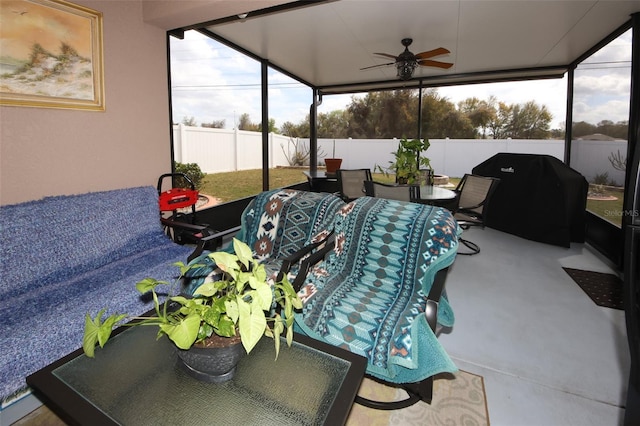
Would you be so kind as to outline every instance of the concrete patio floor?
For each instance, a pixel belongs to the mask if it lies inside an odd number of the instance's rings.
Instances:
[[[465,232],[465,238],[480,244],[481,252],[474,256],[458,256],[448,276],[446,288],[457,321],[451,333],[439,336],[441,341],[460,369],[484,376],[490,421],[492,425],[622,425],[629,368],[629,360],[624,311],[598,307],[561,268],[566,267],[602,272],[615,273],[603,259],[588,245],[573,243],[569,249],[527,240],[489,228],[481,229],[476,228]]]

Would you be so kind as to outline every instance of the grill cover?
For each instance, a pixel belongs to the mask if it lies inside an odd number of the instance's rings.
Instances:
[[[556,158],[548,155],[499,153],[473,168],[473,174],[501,179],[490,201],[486,219],[487,226],[531,240],[562,246],[569,247],[571,242],[585,242],[585,213],[588,183],[582,175]]]

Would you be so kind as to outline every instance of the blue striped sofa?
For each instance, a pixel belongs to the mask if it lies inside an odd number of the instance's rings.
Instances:
[[[134,286],[136,282],[149,276],[173,282],[180,271],[172,264],[177,261],[186,262],[193,249],[173,243],[163,232],[160,222],[157,190],[151,186],[74,195],[50,197],[39,200],[0,207],[0,378],[0,397],[3,407],[29,393],[25,380],[26,376],[81,347],[85,314],[94,315],[105,306],[110,312],[141,314],[153,307],[150,298],[141,297]]]

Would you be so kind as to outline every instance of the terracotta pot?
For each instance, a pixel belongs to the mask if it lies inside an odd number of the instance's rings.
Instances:
[[[325,158],[326,172],[326,173],[331,174],[335,174],[338,168],[339,170],[340,167],[342,162],[342,158]]]
[[[217,383],[225,382],[232,379],[235,373],[237,364],[246,353],[239,337],[226,338],[214,335],[210,338],[217,341],[210,346],[193,345],[189,350],[178,350],[178,357],[180,364],[188,374],[197,379],[208,382]]]

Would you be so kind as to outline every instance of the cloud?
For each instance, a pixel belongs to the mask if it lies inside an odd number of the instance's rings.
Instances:
[[[261,64],[194,31],[185,32],[185,40],[171,39],[173,122],[180,122],[185,118],[194,117],[198,124],[221,120],[225,120],[226,129],[234,128],[242,114],[249,114],[252,123],[260,123],[262,115],[261,104]],[[283,74],[270,70],[268,75],[269,87],[269,116],[275,119],[277,128],[287,121],[297,123],[307,117],[312,99],[311,89]]]
[[[226,128],[232,129],[242,113],[249,114],[251,121],[258,124],[261,120],[261,64],[194,31],[187,31],[184,40],[171,39],[173,120],[178,123],[185,117],[194,117],[197,123],[225,120]],[[619,121],[628,120],[628,105],[630,73],[631,34],[629,31],[595,54],[576,70],[574,101],[574,121],[585,121],[595,124],[603,120]],[[523,104],[530,101],[546,106],[553,116],[551,128],[560,128],[565,121],[566,107],[567,77],[554,79],[455,86],[438,88],[438,93],[456,104],[470,97],[486,100],[493,96],[499,101],[509,104]],[[287,121],[298,123],[308,115],[312,97],[312,90],[283,74],[269,70],[269,116],[275,120],[277,128]],[[354,95],[330,95],[324,97],[319,112],[328,112],[346,108]]]
[[[595,125],[604,120],[608,120],[616,123],[622,121],[628,121],[629,104],[630,103],[618,100],[611,100],[599,103],[594,106],[588,103],[580,101],[574,102],[573,117],[574,122],[579,122],[583,121]]]
[[[623,76],[618,73],[603,75],[599,76],[595,75],[580,75],[579,72],[576,72],[574,91],[574,96],[587,97],[600,96],[604,94],[608,96],[625,97],[629,98],[630,84],[630,75]]]
[[[256,123],[260,116],[260,63],[221,45],[194,31],[185,32],[185,40],[171,39],[171,76],[173,115],[174,122],[180,122],[185,117],[194,117],[197,123],[210,122],[216,120],[225,120],[227,128],[232,128],[241,114],[248,113]]]

